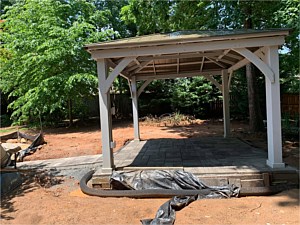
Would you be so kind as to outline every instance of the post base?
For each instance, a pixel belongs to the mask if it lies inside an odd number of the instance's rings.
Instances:
[[[285,168],[285,163],[275,163],[268,160],[266,160],[266,164],[270,167],[275,169],[278,168]]]
[[[98,170],[93,174],[92,180],[91,178],[92,185],[93,187],[97,187],[105,189],[111,189],[110,180],[110,178],[112,174],[112,168],[102,168]]]

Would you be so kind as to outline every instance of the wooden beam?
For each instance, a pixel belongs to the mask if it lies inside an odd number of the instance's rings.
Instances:
[[[229,64],[230,65],[234,65],[235,63],[235,62],[222,58],[221,59],[214,57],[210,57],[213,59],[217,61],[223,62]]]
[[[233,58],[239,60],[243,59],[244,58],[239,55],[237,55],[229,53],[226,55],[231,58]]]
[[[192,72],[180,72],[179,74],[175,73],[171,74],[157,74],[156,76],[152,74],[150,75],[145,75],[139,74],[141,75],[136,75],[136,80],[138,81],[143,80],[154,79],[152,80],[163,79],[173,79],[183,77],[190,77],[206,75],[221,75],[221,71],[219,70],[211,70],[213,71],[208,71],[202,72],[198,71]]]
[[[179,74],[180,64],[180,58],[177,58],[177,74]],[[178,53],[178,55],[179,55],[179,54]]]
[[[140,62],[136,59],[134,59],[135,63],[140,66],[141,65]]]
[[[127,65],[135,59],[135,57],[126,57],[128,58],[123,58],[122,60],[114,69],[109,75],[105,81],[105,91],[109,92],[108,91],[112,84],[115,79],[123,70]]]
[[[134,63],[135,61],[136,65],[134,65],[126,69],[127,72],[129,72],[137,68],[140,68],[142,66],[140,62],[136,59],[134,59]]]
[[[212,76],[208,75],[203,75],[203,77],[204,77],[211,82],[222,92],[222,86],[216,81],[218,80],[215,80]]]
[[[223,68],[226,68],[226,66],[221,63],[214,60],[209,57],[205,57],[209,59],[207,60],[209,60],[219,66]]]
[[[137,93],[137,97],[141,96],[140,95],[144,90],[153,80],[154,79],[148,79],[148,81],[147,79],[139,89]]]
[[[152,60],[148,60],[150,61],[142,62],[141,64],[139,68],[138,68],[133,71],[132,70],[132,74],[133,74],[137,73],[145,67],[152,62]]]
[[[112,49],[94,50],[90,50],[92,57],[96,60],[102,58],[109,58],[130,57],[134,57],[151,55],[164,54],[171,54],[196,52],[207,51],[213,51],[225,49],[230,49],[237,48],[265,46],[278,45],[282,45],[285,41],[283,36],[278,36],[274,37],[268,37],[254,38],[234,40],[223,40],[208,42],[192,43],[176,45],[178,44],[163,45],[158,47],[149,46],[145,47],[140,46],[138,47],[133,47],[129,49]]]
[[[267,165],[273,168],[284,168],[285,164],[282,159],[282,140],[281,125],[280,92],[279,67],[278,46],[271,46],[266,48],[266,58],[265,56],[266,64],[274,71],[275,77],[273,83],[268,79],[265,80],[266,86],[266,95],[267,117],[267,122],[268,152],[268,156]]]
[[[203,70],[204,63],[205,61],[205,57],[202,57],[201,67],[200,68],[200,72],[204,71]]]
[[[111,60],[113,59],[108,58],[107,61],[109,67],[113,69],[118,65]],[[125,78],[129,77],[129,75],[126,71],[122,70],[124,71],[120,72],[120,75],[124,77]]]
[[[244,66],[248,63],[249,63],[249,60],[245,58],[244,59],[238,62],[234,65],[229,68],[228,67],[228,72],[231,73],[233,71],[235,71]],[[262,49],[259,49],[255,51],[254,54],[258,56],[259,56],[263,53],[261,52],[262,50]]]
[[[114,161],[112,153],[113,152],[111,147],[112,137],[111,111],[111,107],[110,94],[107,90],[106,83],[107,78],[109,73],[107,64],[105,59],[101,59],[97,61],[97,67],[99,91],[99,100],[101,125],[102,143],[103,165],[101,171],[101,173],[110,175],[114,166]]]
[[[230,49],[226,49],[228,50],[224,50],[223,54],[222,54],[218,56],[218,60],[222,59],[225,55],[229,53]]]
[[[135,76],[134,75],[131,79],[131,95],[132,99],[133,117],[134,135],[134,140],[140,140],[139,124],[138,115],[138,99],[137,88]]]
[[[156,74],[155,64],[154,61],[152,61],[154,74],[155,76]]]
[[[240,48],[236,49],[232,49],[242,55],[251,62],[258,68],[259,68],[264,75],[273,83],[275,79],[274,76],[275,76],[274,73],[268,65],[264,62],[255,54],[249,50],[245,48]]]
[[[156,68],[163,67],[176,66],[178,65],[177,61],[176,63],[172,63],[160,64],[155,64]],[[203,63],[200,61],[195,61],[191,62],[181,62],[180,65],[197,65]],[[214,64],[216,63],[212,61],[208,62],[210,61],[206,61],[205,63],[212,63],[210,64],[214,63]],[[144,67],[145,68],[154,67],[150,65],[149,67],[149,65]]]
[[[223,104],[223,113],[224,131],[224,138],[228,138],[230,135],[230,104],[229,100],[230,100],[229,96],[228,81],[228,74],[227,70],[223,70],[222,73],[222,86]]]
[[[155,60],[168,59],[173,59],[190,58],[201,57],[205,56],[210,57],[215,57],[219,56],[222,52],[223,51],[214,51],[216,52],[200,53],[193,53],[183,54],[177,55],[179,54],[169,55],[151,56],[139,57],[138,59],[141,61]]]

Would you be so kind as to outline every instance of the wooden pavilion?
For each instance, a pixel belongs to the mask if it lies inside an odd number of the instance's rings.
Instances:
[[[99,93],[102,139],[103,164],[101,172],[104,175],[110,175],[114,168],[113,150],[114,144],[112,133],[110,97],[110,89],[113,82],[119,75],[124,77],[129,81],[132,99],[134,132],[134,140],[140,140],[138,113],[138,97],[153,80],[160,79],[173,79],[181,77],[187,77],[202,76],[212,82],[216,87],[222,91],[223,99],[224,137],[229,137],[230,131],[229,94],[231,80],[235,71],[251,62],[265,75],[266,87],[267,126],[268,142],[268,157],[265,163],[272,168],[285,168],[282,158],[281,118],[280,99],[279,64],[278,50],[285,42],[285,38],[290,32],[286,29],[274,29],[270,30],[226,30],[204,31],[182,31],[164,34],[156,34],[112,41],[91,44],[84,46],[97,63],[97,68],[99,83]],[[215,77],[222,76],[222,83],[218,82]],[[140,89],[137,88],[137,82],[141,82]]]

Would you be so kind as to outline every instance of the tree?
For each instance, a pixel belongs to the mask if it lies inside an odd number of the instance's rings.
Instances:
[[[299,29],[299,16],[300,4],[298,0],[276,1],[227,1],[223,0],[217,1],[187,1],[177,0],[160,2],[158,1],[151,1],[131,0],[128,5],[122,8],[122,19],[128,24],[136,25],[137,35],[148,34],[158,32],[165,32],[183,30],[222,29],[257,29],[280,28],[284,27],[295,29],[288,38],[285,47],[289,52],[281,55],[280,54],[281,62],[281,81],[285,91],[293,92],[298,91],[299,87],[299,59]],[[263,129],[262,115],[260,107],[260,102],[266,101],[259,96],[264,94],[264,76],[252,64],[246,65],[246,70],[239,70],[246,73],[248,94],[248,102],[239,105],[248,106],[250,130],[255,131],[259,131]],[[232,91],[240,90],[233,81]],[[178,91],[180,88],[180,84],[176,83],[174,87],[179,84]]]
[[[292,93],[299,94],[300,80],[299,67],[300,69],[299,62],[299,50],[300,48],[299,43],[300,35],[299,37],[300,31],[300,25],[299,21],[300,21],[299,15],[300,7],[300,2],[296,0],[286,0],[275,14],[274,25],[278,27],[292,28],[290,35],[286,39],[286,43],[284,46],[283,54],[280,55],[280,73],[281,77],[282,91],[286,93]]]
[[[1,55],[1,62],[2,64],[0,69],[1,79],[0,89],[5,93],[9,93],[11,102],[9,106],[13,111],[12,117],[15,121],[22,122],[27,122],[30,118],[35,117],[39,114],[46,119],[53,120],[69,114],[70,123],[72,123],[72,106],[74,102],[82,101],[82,99],[96,93],[97,81],[95,65],[89,54],[83,49],[83,45],[87,43],[99,41],[110,40],[114,33],[111,29],[106,29],[108,11],[98,11],[95,6],[87,1],[79,0],[70,1],[54,0],[28,0],[26,1],[20,1],[5,9],[5,14],[2,18],[6,21],[2,24],[3,31],[0,35],[3,43],[3,47],[7,53],[5,56]]]
[[[299,1],[291,0],[288,1],[249,1],[229,2],[223,1],[224,6],[221,10],[221,17],[227,18],[222,21],[228,22],[224,24],[226,28],[266,29],[271,28],[293,28],[294,30],[287,39],[287,43],[284,48],[290,52],[280,55],[280,74],[282,86],[282,89],[291,91],[299,88],[299,80],[296,75],[299,74],[299,60],[294,60],[299,58],[299,15],[300,5]],[[250,130],[254,131],[259,131],[263,129],[262,119],[260,105],[259,91],[258,86],[262,86],[258,81],[262,75],[251,63],[246,66],[246,73],[248,90],[249,120]],[[229,22],[231,21],[236,21],[233,23]]]
[[[179,79],[175,79],[175,83],[172,87],[172,96],[171,101],[173,110],[197,116],[198,117],[208,116],[205,111],[205,106],[209,103],[214,101],[218,99],[220,95],[220,91],[212,86],[212,84],[203,77],[192,77],[194,78]]]
[[[172,4],[172,1],[150,0],[130,0],[128,5],[124,6],[121,11],[122,19],[127,25],[132,27],[136,25],[136,33],[133,33],[133,35],[137,34],[138,35],[142,35],[155,33],[162,32],[169,32],[170,30],[169,24],[170,10],[170,4]]]
[[[217,21],[215,19],[218,12],[218,3],[207,1],[182,1],[178,0],[172,1],[161,1],[157,0],[153,1],[131,0],[128,5],[124,6],[121,11],[122,17],[126,24],[131,26],[136,25],[136,34],[140,35],[156,33],[162,33],[181,30],[210,29],[216,27]],[[159,108],[162,113],[171,109],[185,113],[194,114],[198,116],[203,116],[203,103],[215,99],[216,95],[220,95],[220,91],[214,91],[212,84],[204,79],[199,77],[190,79],[177,79],[170,84],[170,80],[165,80],[153,82],[146,88],[149,93],[155,92],[155,99],[147,100],[147,104],[143,99],[144,95],[141,96],[140,103],[141,110],[147,106],[150,110]],[[149,100],[151,105],[151,109],[149,108]]]

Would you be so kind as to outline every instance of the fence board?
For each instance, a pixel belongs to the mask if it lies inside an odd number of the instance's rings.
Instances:
[[[288,114],[292,116],[299,116],[299,95],[295,94],[284,94],[282,95],[281,104],[281,108],[282,114]]]

